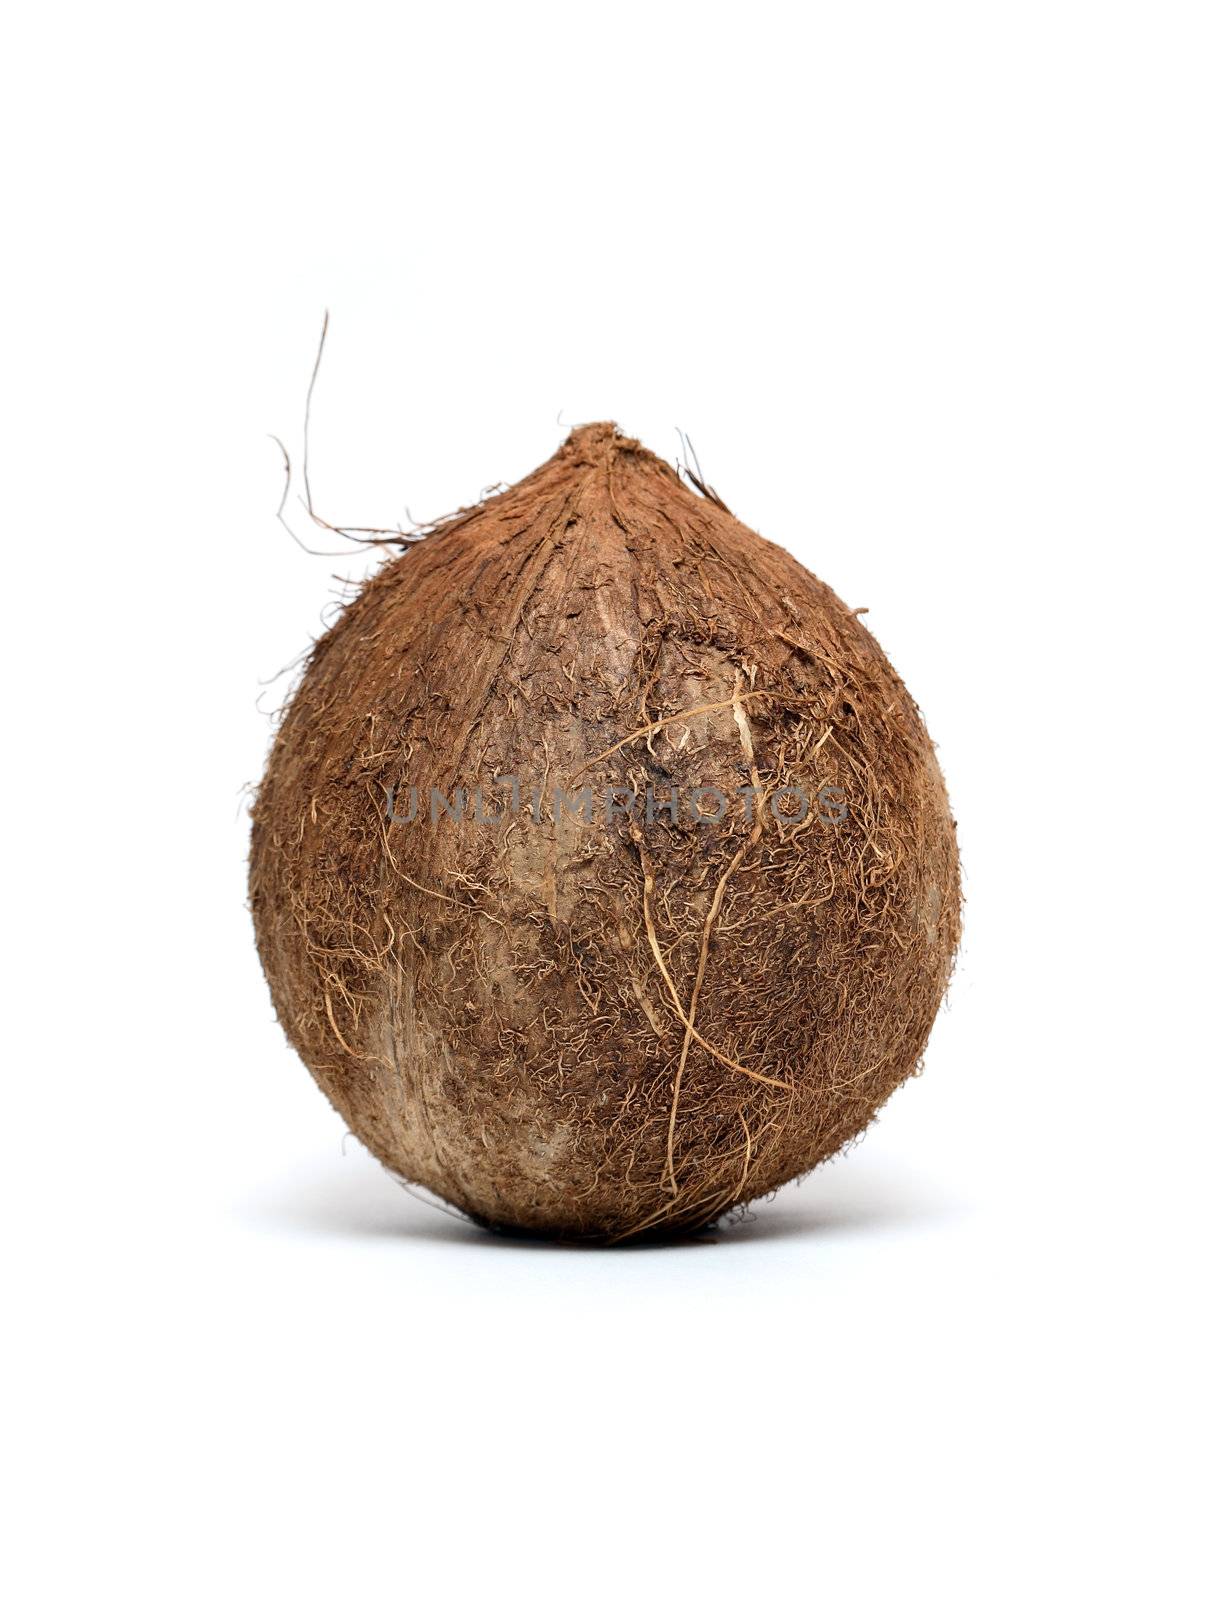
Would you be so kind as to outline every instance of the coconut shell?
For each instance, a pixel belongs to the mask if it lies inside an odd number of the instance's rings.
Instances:
[[[440,524],[378,570],[316,646],[280,725],[253,812],[250,891],[259,950],[281,1025],[322,1089],[356,1135],[391,1170],[491,1226],[601,1241],[697,1227],[809,1170],[851,1141],[917,1066],[949,977],[960,929],[959,858],[944,783],[920,713],[870,633],[827,586],[610,423],[577,428],[551,459],[516,486]],[[580,811],[584,786],[594,794],[591,822]]]

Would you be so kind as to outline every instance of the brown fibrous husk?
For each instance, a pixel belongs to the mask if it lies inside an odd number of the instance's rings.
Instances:
[[[944,783],[919,711],[860,618],[784,551],[741,524],[699,479],[694,493],[670,467],[608,423],[577,428],[551,459],[516,486],[439,524],[380,568],[316,646],[282,719],[253,813],[250,892],[260,954],[281,1024],[323,1091],[357,1136],[391,1170],[491,1226],[599,1241],[694,1229],[807,1171],[852,1141],[918,1064],[950,974],[961,922],[957,848]],[[428,818],[427,797],[481,785],[495,822]],[[587,821],[546,797],[585,785],[638,796]],[[713,826],[667,803],[700,787],[748,795]],[[782,790],[841,793],[797,823],[775,799]],[[421,797],[415,821],[396,820],[413,788]],[[519,808],[495,778],[521,778]]]

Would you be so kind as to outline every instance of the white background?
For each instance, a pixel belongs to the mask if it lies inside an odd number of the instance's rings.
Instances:
[[[1061,4],[28,6],[9,21],[0,98],[5,150],[3,345],[8,921],[4,1146],[7,1589],[16,1596],[529,1595],[1199,1596],[1220,1593],[1221,874],[1219,660],[1224,418],[1223,23],[1218,6]],[[611,417],[671,460],[686,429],[721,496],[860,606],[929,717],[961,826],[967,906],[963,957],[927,1061],[862,1144],[713,1243],[608,1253],[497,1241],[403,1193],[344,1131],[280,1037],[254,953],[245,903],[245,784],[259,777],[282,678],[364,556],[306,557],[274,523],[280,469],[269,431],[296,440],[323,308],[334,318],[313,420],[314,488],[333,519],[379,523],[438,514],[534,467],[576,422]]]

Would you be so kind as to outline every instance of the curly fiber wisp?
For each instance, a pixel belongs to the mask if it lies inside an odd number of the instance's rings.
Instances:
[[[259,949],[281,1025],[331,1103],[380,1161],[488,1225],[605,1241],[695,1228],[813,1168],[863,1130],[890,1093],[916,1070],[950,973],[961,925],[957,846],[943,780],[919,711],[871,635],[829,588],[610,423],[577,428],[554,457],[515,487],[442,523],[378,570],[317,646],[281,723],[255,806],[249,883]]]

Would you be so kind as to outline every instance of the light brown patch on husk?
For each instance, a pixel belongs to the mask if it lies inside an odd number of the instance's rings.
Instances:
[[[830,589],[609,423],[577,429],[552,459],[512,489],[447,521],[379,569],[317,646],[281,723],[254,810],[250,884],[258,945],[281,1024],[334,1106],[382,1162],[490,1225],[597,1240],[692,1228],[805,1172],[861,1132],[890,1093],[916,1069],[950,972],[961,923],[957,849],[943,781],[919,712],[871,635]],[[750,818],[737,800],[719,824],[624,817],[531,821],[528,802],[493,825],[385,821],[386,794],[490,786],[499,773],[534,783],[666,791],[762,784]],[[814,798],[805,824],[791,827],[770,814],[769,796],[792,785]],[[842,788],[848,817],[836,827],[819,821],[815,796],[826,784]]]

